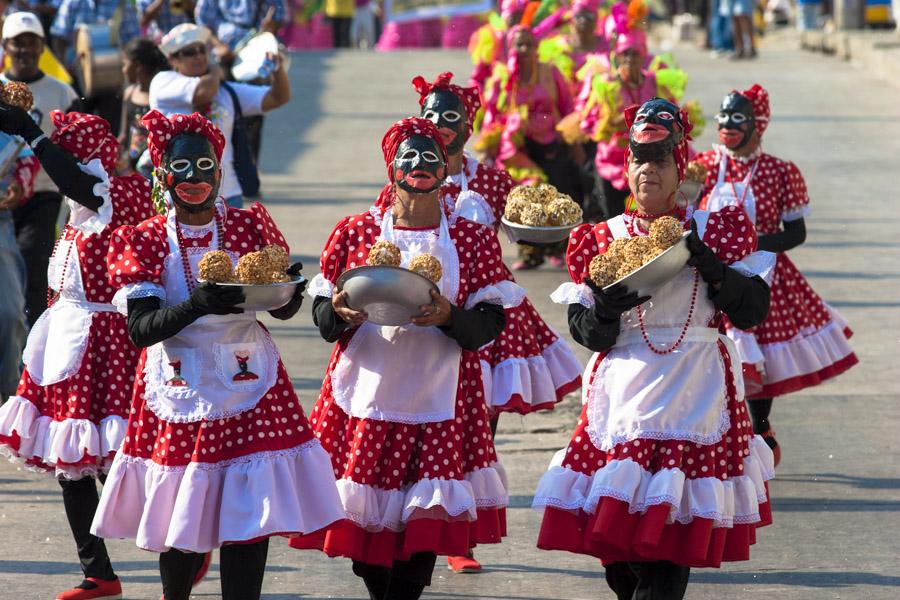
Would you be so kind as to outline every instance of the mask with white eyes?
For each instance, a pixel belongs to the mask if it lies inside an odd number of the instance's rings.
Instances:
[[[438,129],[442,137],[443,142],[449,155],[454,155],[461,152],[469,136],[467,113],[463,101],[455,94],[447,90],[438,89],[433,91],[426,97],[421,109],[421,117],[432,121]]]
[[[675,146],[681,141],[683,135],[679,108],[675,104],[660,98],[655,98],[644,103],[637,111],[630,132],[630,147],[634,156],[641,161],[657,161],[672,153]]]
[[[720,142],[731,150],[740,150],[749,142],[755,129],[755,119],[752,104],[748,98],[736,92],[731,92],[725,98],[716,117]]]
[[[168,145],[161,168],[164,185],[176,206],[193,213],[203,212],[212,208],[218,193],[220,181],[220,172],[219,163],[211,143],[205,136],[195,133],[184,133],[175,137]]]
[[[422,135],[414,135],[405,140],[400,144],[394,159],[392,178],[394,183],[408,192],[418,194],[426,194],[436,191],[441,185],[446,175],[446,171],[444,159],[437,141]]]

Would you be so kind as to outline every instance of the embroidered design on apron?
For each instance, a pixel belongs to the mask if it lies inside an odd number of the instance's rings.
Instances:
[[[756,214],[755,199],[752,189],[751,183],[759,162],[758,158],[743,181],[736,183],[726,179],[728,170],[728,154],[723,150],[719,165],[717,182],[710,193],[707,203],[707,211],[716,212],[727,206],[737,206],[743,208],[752,223],[756,223]]]
[[[457,342],[444,334],[437,327],[420,327],[411,324],[403,326],[379,326],[366,321],[354,334],[331,374],[333,394],[338,405],[348,414],[355,417],[413,424],[444,421],[454,418],[461,356],[462,351]],[[433,254],[442,264],[443,276],[437,285],[443,295],[454,303],[459,293],[459,260],[455,245],[450,237],[447,219],[443,212],[438,237],[431,231],[394,231],[392,211],[388,208],[383,218],[379,240],[391,241],[401,249],[401,265],[405,266],[414,257],[425,252]]]

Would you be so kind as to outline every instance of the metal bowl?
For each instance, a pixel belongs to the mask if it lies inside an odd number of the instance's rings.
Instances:
[[[625,277],[605,287],[604,290],[608,290],[614,286],[624,285],[629,291],[637,291],[638,296],[651,296],[658,289],[675,277],[685,266],[690,257],[690,253],[687,247],[686,239],[691,232],[685,232],[679,241],[649,262]]]
[[[386,266],[363,266],[350,269],[341,274],[337,281],[337,290],[347,290],[348,297],[347,302],[352,309],[366,311],[370,322],[380,325],[397,326],[408,324],[412,317],[421,314],[419,306],[433,302],[429,290],[438,290],[437,286],[428,279],[419,274],[400,267]]]
[[[277,309],[282,307],[290,301],[298,284],[307,280],[301,275],[296,275],[288,282],[265,284],[217,283],[217,285],[224,287],[236,287],[241,289],[245,296],[245,301],[235,306],[248,311],[268,311]]]
[[[511,237],[516,241],[523,241],[535,243],[553,243],[562,241],[567,239],[571,230],[580,225],[582,220],[572,224],[559,226],[550,226],[542,227],[528,226],[512,222],[501,216],[501,223],[511,231]]]

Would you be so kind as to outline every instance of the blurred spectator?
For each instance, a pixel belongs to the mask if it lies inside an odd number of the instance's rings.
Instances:
[[[124,49],[123,75],[128,84],[123,93],[122,127],[119,139],[123,152],[123,159],[120,163],[120,171],[125,172],[138,171],[150,179],[152,168],[148,159],[144,161],[144,168],[141,168],[140,160],[147,148],[147,131],[139,121],[150,109],[149,87],[151,81],[156,74],[169,67],[168,62],[152,39],[138,38],[130,41]]]
[[[797,0],[796,6],[797,10],[796,19],[796,26],[798,31],[809,31],[819,29],[819,16],[822,11],[822,4],[821,0]]]
[[[157,41],[166,33],[179,24],[193,21],[193,14],[195,9],[194,0],[137,0],[137,8],[140,18],[141,27],[147,28],[149,34]]]
[[[20,12],[7,16],[2,29],[2,41],[4,52],[10,59],[10,67],[0,78],[3,82],[20,81],[28,84],[34,97],[34,105],[30,113],[32,117],[47,135],[55,129],[50,120],[50,110],[68,111],[77,109],[78,96],[69,85],[43,73],[37,64],[44,48],[44,31],[39,19],[31,13]],[[46,173],[35,165],[37,171],[33,197],[26,199],[12,210],[16,239],[25,262],[26,274],[25,306],[28,320],[33,324],[46,307],[47,269],[56,236],[56,225],[62,197],[57,188]]]
[[[233,60],[232,50],[251,30],[266,31],[275,34],[286,21],[286,8],[283,0],[197,0],[194,13],[196,23],[209,29],[213,35],[212,39],[215,53],[220,62],[227,65]]]
[[[350,33],[351,25],[354,14],[355,0],[325,0],[325,13],[330,22],[332,28],[333,42],[335,48],[345,48],[350,47],[351,38]]]
[[[45,38],[50,34],[50,28],[57,12],[59,0],[39,0],[32,2],[25,0],[0,0],[0,11],[4,14],[12,14],[18,12],[28,12],[37,16],[41,23],[44,32]]]
[[[183,23],[164,36],[160,48],[168,58],[173,70],[159,72],[151,82],[149,92],[151,107],[167,115],[197,111],[208,117],[224,133],[226,144],[221,162],[223,177],[219,192],[231,206],[242,206],[243,198],[233,163],[234,155],[232,137],[236,112],[231,96],[224,86],[230,87],[239,101],[242,114],[246,116],[258,115],[286,104],[290,99],[290,85],[280,56],[271,57],[276,65],[272,86],[260,86],[237,83],[224,83],[221,66],[209,64],[207,47],[212,35],[205,27]]]
[[[708,29],[708,35],[710,47],[718,54],[724,54],[734,50],[734,46],[732,34],[732,21],[730,15],[723,15],[721,9],[721,4],[724,0],[710,0],[709,9],[710,7]]]
[[[374,5],[374,0],[355,0],[355,12],[354,10],[350,31],[351,43],[354,47],[367,48],[373,48],[377,40],[376,33],[376,8]]]
[[[754,41],[753,24],[753,13],[754,7],[753,0],[719,0],[720,15],[731,18],[732,34],[734,49],[733,59],[755,58],[757,54]]]

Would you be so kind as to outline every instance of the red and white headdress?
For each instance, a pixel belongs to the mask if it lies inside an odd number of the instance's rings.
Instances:
[[[417,117],[410,117],[394,123],[384,136],[381,145],[389,180],[393,182],[393,162],[400,144],[405,140],[415,135],[421,135],[435,140],[439,146],[444,162],[448,160],[447,152],[437,127],[429,120]]]
[[[424,103],[426,98],[433,90],[446,90],[454,94],[461,99],[466,109],[469,135],[472,132],[477,112],[482,105],[479,91],[477,87],[464,87],[450,83],[453,76],[453,72],[443,72],[432,83],[428,84],[422,76],[417,76],[412,80],[412,84],[420,96],[419,103],[421,107]]]
[[[768,125],[771,112],[769,100],[769,95],[766,89],[758,84],[754,84],[751,88],[742,91],[732,90],[745,97],[750,101],[753,108],[755,123],[755,127],[761,137]]]
[[[49,139],[72,154],[82,163],[86,163],[95,158],[99,158],[105,170],[109,173],[114,173],[120,150],[117,138],[112,135],[109,123],[99,116],[75,112],[65,113],[54,109],[50,114],[51,121],[55,128]]]
[[[217,159],[221,160],[226,141],[222,133],[211,121],[196,112],[189,115],[179,114],[169,118],[156,110],[152,110],[141,119],[142,124],[148,131],[148,146],[153,165],[159,167],[168,145],[173,138],[182,133],[189,132],[199,133],[210,141],[216,154]]]

